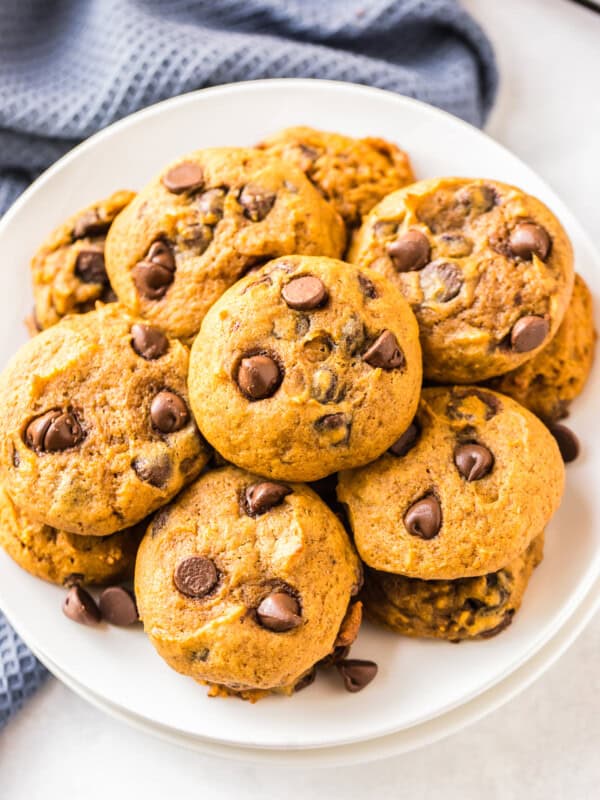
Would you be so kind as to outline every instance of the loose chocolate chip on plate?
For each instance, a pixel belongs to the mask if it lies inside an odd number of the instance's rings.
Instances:
[[[253,222],[258,222],[264,219],[272,209],[276,199],[276,193],[270,191],[262,188],[254,184],[247,184],[240,193],[239,198],[239,203],[244,209],[245,216]]]
[[[395,335],[390,330],[384,330],[366,352],[363,356],[363,360],[371,366],[375,368],[380,368],[388,370],[399,368],[405,366],[405,358]]]
[[[512,348],[515,352],[521,353],[528,352],[537,348],[543,343],[549,332],[549,323],[544,317],[531,315],[520,318],[511,329],[510,340]]]
[[[189,420],[189,411],[184,401],[176,394],[167,390],[163,390],[154,396],[151,403],[150,410],[150,416],[154,427],[163,433],[170,433],[175,432],[185,427]]]
[[[428,540],[434,538],[439,532],[441,525],[442,519],[440,503],[434,495],[430,494],[422,498],[409,507],[404,516],[404,523],[407,529],[410,534]]]
[[[388,244],[386,249],[396,269],[400,272],[412,271],[421,269],[429,262],[430,256],[430,246],[428,238],[420,231],[416,229],[411,229]]]
[[[133,350],[140,356],[146,360],[154,360],[159,358],[165,354],[169,348],[169,341],[165,334],[160,330],[152,326],[140,323],[134,323],[131,329],[132,338],[131,343]]]
[[[183,162],[170,169],[162,178],[162,183],[171,193],[178,194],[199,189],[204,185],[204,176],[201,166],[193,162],[187,162]]]
[[[551,245],[551,240],[547,231],[541,226],[534,223],[521,223],[514,228],[509,237],[509,244],[512,255],[529,261],[535,254],[542,262],[546,259],[550,251]]]
[[[238,369],[236,380],[241,391],[249,400],[260,400],[272,396],[280,386],[282,379],[282,375],[278,365],[271,357],[259,354],[243,358]]]
[[[420,273],[420,281],[421,287],[427,300],[442,303],[448,302],[453,299],[460,293],[463,283],[463,277],[462,272],[456,264],[440,260],[429,263]]]
[[[414,447],[418,440],[420,435],[420,428],[417,422],[413,421],[407,429],[389,449],[389,452],[396,456],[401,457],[405,455]]]
[[[74,239],[79,239],[99,235],[107,232],[110,226],[110,222],[101,218],[95,209],[91,209],[84,212],[79,216],[74,225],[72,235]]]
[[[99,608],[103,618],[112,625],[121,626],[128,626],[138,621],[139,617],[135,600],[133,593],[122,587],[118,586],[112,586],[104,589],[99,598]]]
[[[346,659],[339,662],[335,665],[343,680],[346,690],[353,693],[360,691],[368,685],[376,676],[378,671],[378,667],[376,663],[371,661],[358,659]]]
[[[77,256],[75,266],[75,273],[83,283],[94,283],[103,284],[107,282],[108,278],[106,272],[104,254],[102,249],[89,249],[80,251]]]
[[[579,440],[573,431],[565,425],[560,423],[554,423],[548,427],[557,443],[564,462],[569,463],[573,461],[578,457],[580,450]]]
[[[27,427],[25,433],[25,443],[32,449],[39,452],[59,452],[75,446],[83,439],[83,432],[79,423],[72,413],[52,410],[32,420]]]
[[[274,632],[284,632],[294,629],[302,624],[302,619],[298,601],[290,595],[284,592],[273,592],[263,599],[256,610],[257,618],[262,627]]]
[[[468,482],[477,481],[488,475],[494,464],[494,457],[488,448],[482,445],[475,443],[465,443],[457,446],[454,451],[454,462],[459,472]]]
[[[207,557],[201,556],[191,556],[179,562],[173,574],[173,579],[176,587],[183,594],[189,597],[199,598],[207,595],[215,586],[218,580],[218,571],[213,561]]]
[[[161,488],[166,485],[172,473],[172,466],[170,458],[167,454],[162,454],[154,460],[150,460],[143,458],[134,458],[131,463],[132,468],[140,480],[156,488]]]
[[[93,597],[84,589],[78,585],[74,585],[69,591],[63,603],[62,609],[64,614],[70,619],[78,623],[93,626],[98,624],[101,620],[101,613]]]
[[[326,288],[321,279],[315,276],[305,275],[293,279],[283,287],[281,294],[288,307],[297,310],[312,310],[320,307],[328,300],[328,293]]]
[[[286,496],[292,493],[293,490],[288,486],[284,484],[275,482],[266,481],[254,484],[246,488],[245,495],[245,509],[249,516],[260,516],[281,503]]]

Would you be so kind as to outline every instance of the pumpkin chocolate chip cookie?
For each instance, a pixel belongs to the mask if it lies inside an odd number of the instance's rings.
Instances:
[[[281,255],[303,253],[340,257],[346,237],[342,221],[300,171],[259,151],[239,148],[213,148],[194,152],[167,168],[142,191],[111,228],[106,247],[107,269],[112,284],[121,302],[171,335],[186,340],[192,339],[208,309],[228,287],[254,266]]]
[[[205,473],[176,500],[157,514],[140,546],[135,572],[135,591],[143,627],[160,655],[177,671],[211,685],[213,694],[234,693],[252,701],[269,692],[290,693],[306,684],[315,665],[342,642],[347,646],[356,634],[361,614],[347,613],[361,582],[361,565],[340,522],[312,490],[303,485],[274,483],[231,466]]]
[[[57,323],[66,314],[82,313],[93,309],[97,300],[107,302],[116,299],[112,291],[105,268],[104,250],[106,235],[115,218],[131,201],[135,196],[134,192],[118,191],[107,198],[80,211],[56,229],[34,255],[31,264],[34,299],[34,309],[33,322],[39,331]]]
[[[572,297],[562,322],[554,338],[534,357],[518,368],[489,382],[489,387],[510,396],[542,418],[545,422],[552,423],[567,416],[569,405],[583,390],[592,366],[596,335],[594,327],[592,299],[590,291],[582,278],[576,274]]]
[[[69,586],[78,583],[90,585],[102,585],[127,580],[133,577],[137,548],[144,531],[143,523],[137,526],[105,537],[83,536],[62,531],[32,520],[28,514],[18,509],[4,490],[0,488],[0,545],[18,565],[34,576],[56,584]]]
[[[542,422],[512,399],[479,387],[425,388],[417,416],[409,431],[382,458],[363,468],[341,473],[338,484],[338,498],[347,508],[356,546],[364,562],[374,569],[428,580],[450,580],[496,572],[524,552],[534,536],[544,528],[560,504],[564,481],[564,467],[557,444]]]
[[[373,620],[403,635],[444,639],[455,642],[467,639],[485,639],[496,635],[508,627],[519,608],[533,570],[543,558],[543,534],[533,539],[525,551],[500,570],[479,576],[449,580],[424,580],[367,569],[362,597],[366,613]]]
[[[237,283],[209,310],[192,348],[189,377],[190,401],[201,432],[222,456],[236,465],[276,479],[315,481],[341,469],[368,463],[388,448],[408,426],[416,410],[421,382],[421,358],[416,320],[400,294],[384,277],[336,260],[319,257],[295,256],[275,260]]]
[[[418,182],[389,195],[374,208],[353,240],[347,259],[380,272],[394,282],[412,306],[419,322],[426,378],[443,383],[475,383],[515,369],[538,353],[555,336],[570,299],[574,280],[572,246],[557,218],[539,200],[513,187],[489,179],[441,178]]]
[[[132,317],[116,303],[102,306],[87,314],[70,316],[28,341],[13,358],[0,377],[0,398],[4,412],[0,420],[0,480],[17,505],[34,520],[71,533],[104,536],[135,524],[169,500],[202,469],[210,456],[188,409],[186,380],[189,350],[177,340],[169,340],[162,331]]]
[[[262,142],[260,148],[301,169],[320,192],[336,209],[350,230],[359,226],[362,218],[386,195],[415,181],[408,155],[395,145],[381,138],[370,137],[358,139],[336,133],[326,132],[303,126],[284,129]]]

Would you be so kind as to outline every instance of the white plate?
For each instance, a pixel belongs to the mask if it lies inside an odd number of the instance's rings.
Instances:
[[[228,700],[208,700],[203,689],[171,671],[154,652],[142,632],[107,628],[97,631],[74,625],[59,612],[63,591],[25,575],[5,555],[0,558],[0,604],[28,642],[82,689],[129,715],[182,736],[191,736],[235,746],[284,749],[330,747],[372,739],[421,724],[469,701],[508,676],[548,642],[580,604],[600,572],[600,509],[594,476],[600,472],[600,439],[593,399],[599,388],[600,372],[597,368],[573,415],[572,426],[585,436],[583,457],[569,468],[568,487],[563,506],[548,531],[546,559],[533,577],[523,609],[510,629],[494,640],[460,645],[404,639],[366,626],[352,654],[377,660],[381,668],[377,680],[359,695],[346,695],[334,680],[323,679],[291,699],[271,697],[255,705]],[[22,320],[30,305],[27,262],[38,240],[75,209],[119,187],[138,188],[168,160],[196,147],[221,144],[250,144],[281,126],[304,123],[358,135],[373,134],[396,140],[410,152],[418,176],[461,174],[497,178],[518,184],[544,199],[561,217],[574,241],[578,268],[597,295],[600,289],[600,260],[577,222],[549,188],[520,161],[477,130],[433,108],[382,91],[332,82],[279,80],[220,87],[173,99],[126,119],[89,140],[51,168],[14,206],[0,225],[0,247],[5,265],[4,290],[0,299],[1,354],[4,362],[24,338]]]

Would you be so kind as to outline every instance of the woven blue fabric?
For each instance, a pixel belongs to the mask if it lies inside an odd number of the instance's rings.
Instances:
[[[135,110],[168,97],[205,86],[268,77],[311,77],[356,82],[391,90],[431,103],[480,126],[493,102],[498,81],[493,52],[483,32],[455,0],[3,0],[0,15],[0,215],[31,180],[78,141]],[[44,671],[0,615],[0,726],[43,679]]]

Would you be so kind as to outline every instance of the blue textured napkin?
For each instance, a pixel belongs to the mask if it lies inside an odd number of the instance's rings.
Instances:
[[[139,108],[192,89],[235,81],[274,77],[312,77],[357,82],[391,90],[432,103],[476,125],[482,124],[495,96],[497,75],[491,44],[477,25],[455,0],[3,0],[0,15],[0,215],[32,179],[78,141]],[[0,727],[44,679],[46,673],[9,626],[0,611]]]

